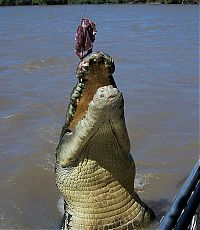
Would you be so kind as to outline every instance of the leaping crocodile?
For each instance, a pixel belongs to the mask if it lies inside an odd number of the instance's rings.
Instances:
[[[134,189],[135,169],[134,161],[130,153],[130,143],[125,123],[124,112],[124,102],[122,94],[117,87],[112,74],[114,73],[115,67],[113,59],[105,53],[97,52],[86,56],[80,63],[77,68],[77,75],[78,81],[71,94],[70,101],[66,114],[66,119],[61,134],[59,143],[56,152],[56,164],[55,173],[57,186],[63,196],[65,203],[65,212],[62,224],[62,229],[83,230],[102,230],[113,229],[117,230],[128,229],[136,229],[143,226],[151,221],[154,217],[154,213],[139,197]]]

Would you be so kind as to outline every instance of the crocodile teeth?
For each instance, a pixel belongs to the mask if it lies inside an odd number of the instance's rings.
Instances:
[[[70,96],[73,98],[76,98],[80,96],[80,92],[76,90],[77,91],[73,92],[74,93]]]
[[[78,83],[78,85],[81,89],[81,91],[84,87],[85,86],[83,82],[82,84],[83,79],[79,79],[82,81]]]
[[[78,85],[76,89],[79,93],[80,92],[82,91],[82,88]]]

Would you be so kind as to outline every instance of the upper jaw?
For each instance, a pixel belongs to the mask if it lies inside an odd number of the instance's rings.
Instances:
[[[90,69],[90,65],[95,63],[104,64],[105,68],[107,68],[109,72],[111,75],[113,74],[115,70],[115,66],[114,61],[110,56],[104,53],[100,52],[95,52],[97,53],[92,53],[86,56],[79,64],[77,68],[77,73],[76,71],[77,78],[81,81],[87,80],[89,71]]]
[[[78,65],[76,74],[78,79],[78,81],[70,96],[70,102],[66,113],[65,130],[62,134],[67,130],[72,130],[76,125],[79,120],[83,117],[85,112],[87,111],[87,107],[92,100],[94,95],[100,87],[104,86],[113,85],[116,89],[116,85],[113,78],[112,74],[115,69],[114,60],[110,56],[106,54],[101,52],[96,52],[98,53],[93,53],[85,57]]]

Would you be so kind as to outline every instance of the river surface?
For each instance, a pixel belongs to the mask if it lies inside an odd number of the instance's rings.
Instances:
[[[123,93],[125,101],[125,113],[128,130],[132,146],[131,152],[135,160],[137,171],[136,187],[139,194],[154,210],[157,216],[156,221],[146,229],[156,229],[160,219],[167,210],[188,174],[199,157],[198,141],[199,135],[198,113],[199,63],[198,51],[199,43],[198,25],[199,21],[198,6],[188,5],[89,5],[78,5],[76,6],[55,6],[1,7],[0,12],[0,181],[0,229],[57,229],[61,218],[58,203],[60,196],[54,181],[54,154],[61,128],[63,124],[66,107],[69,101],[69,95],[76,81],[75,73],[79,59],[74,53],[74,35],[80,19],[85,15],[95,21],[97,25],[97,33],[94,50],[106,52],[114,58],[116,66],[114,75],[117,85]]]

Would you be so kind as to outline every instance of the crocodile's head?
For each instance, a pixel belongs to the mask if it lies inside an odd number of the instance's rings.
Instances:
[[[132,229],[150,221],[154,215],[140,199],[135,192],[134,187],[135,168],[133,159],[130,154],[130,144],[124,117],[124,103],[122,94],[117,88],[112,75],[115,68],[113,59],[109,55],[100,52],[90,54],[83,59],[78,66],[77,71],[77,75],[78,81],[71,94],[70,101],[67,111],[65,124],[62,131],[56,155],[56,183],[64,198],[66,203],[64,223],[63,229],[81,229],[85,230],[100,229]]]
[[[85,115],[88,108],[89,103],[92,101],[95,94],[100,87],[107,86],[111,85],[113,88],[117,88],[114,79],[112,75],[114,73],[115,67],[113,59],[108,55],[104,53],[99,52],[97,53],[93,53],[85,57],[80,63],[77,68],[77,75],[78,81],[76,85],[71,94],[70,103],[67,110],[66,117],[65,127],[68,131],[73,130],[79,120],[81,120]]]
[[[96,52],[98,53],[93,53],[85,57],[79,64],[77,68],[77,76],[78,80],[76,85],[73,90],[70,97],[70,102],[66,114],[66,118],[61,135],[60,143],[63,143],[63,140],[79,130],[77,124],[82,120],[89,115],[95,114],[96,118],[95,124],[99,126],[101,123],[105,123],[107,119],[112,119],[112,114],[117,113],[121,114],[123,110],[123,98],[121,92],[117,88],[116,84],[112,75],[115,69],[114,60],[110,56],[106,54],[101,52]],[[78,156],[78,151],[70,156],[65,155],[60,157],[60,164],[64,167],[68,165],[74,161]],[[127,139],[126,143],[128,150],[130,147],[129,140]],[[83,146],[81,142],[85,143],[86,137],[84,141],[80,140],[79,145]],[[87,124],[89,128],[92,124]],[[91,136],[91,134],[87,136]]]

